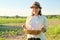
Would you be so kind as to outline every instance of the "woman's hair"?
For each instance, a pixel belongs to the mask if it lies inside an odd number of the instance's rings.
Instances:
[[[41,9],[38,13],[38,15],[42,16],[40,15],[43,15],[41,13]],[[33,12],[32,15],[33,16],[34,16]]]

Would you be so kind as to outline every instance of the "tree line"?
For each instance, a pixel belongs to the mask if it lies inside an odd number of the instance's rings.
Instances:
[[[15,15],[17,16],[0,16],[0,18],[26,18],[26,17]],[[48,19],[55,18],[59,18],[60,20],[60,15],[45,15]]]

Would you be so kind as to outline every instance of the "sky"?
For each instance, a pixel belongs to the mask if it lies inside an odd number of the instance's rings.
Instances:
[[[33,3],[35,1],[39,2],[42,8],[42,14],[45,15],[60,15],[60,0],[0,0],[0,16],[13,16],[17,15],[22,16],[27,16],[31,15],[31,11],[30,7]]]

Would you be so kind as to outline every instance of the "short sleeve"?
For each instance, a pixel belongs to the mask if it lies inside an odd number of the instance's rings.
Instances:
[[[44,25],[47,31],[48,28],[48,22],[46,16],[44,17],[44,21],[43,25]]]
[[[29,23],[32,17],[30,16],[29,15],[26,19],[26,28],[29,28]]]
[[[28,24],[29,19],[29,15],[26,19],[26,24]]]
[[[26,19],[26,23],[30,20],[31,16],[28,16]]]

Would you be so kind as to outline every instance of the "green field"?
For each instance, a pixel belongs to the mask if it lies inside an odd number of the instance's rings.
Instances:
[[[15,19],[11,18],[6,19],[8,18],[3,18],[1,19],[0,20],[0,40],[9,40],[9,37],[15,37],[19,35],[20,35],[20,36],[24,34],[23,28],[21,26],[24,22],[25,24],[26,18],[13,18]],[[48,31],[44,34],[46,34],[47,40],[60,40],[60,19],[48,19]]]
[[[4,24],[13,23],[24,23],[26,20],[26,18],[0,18],[0,24]]]
[[[59,25],[55,25],[47,29],[49,30],[46,32],[47,40],[49,39],[50,40],[60,40],[60,25],[58,24]]]

